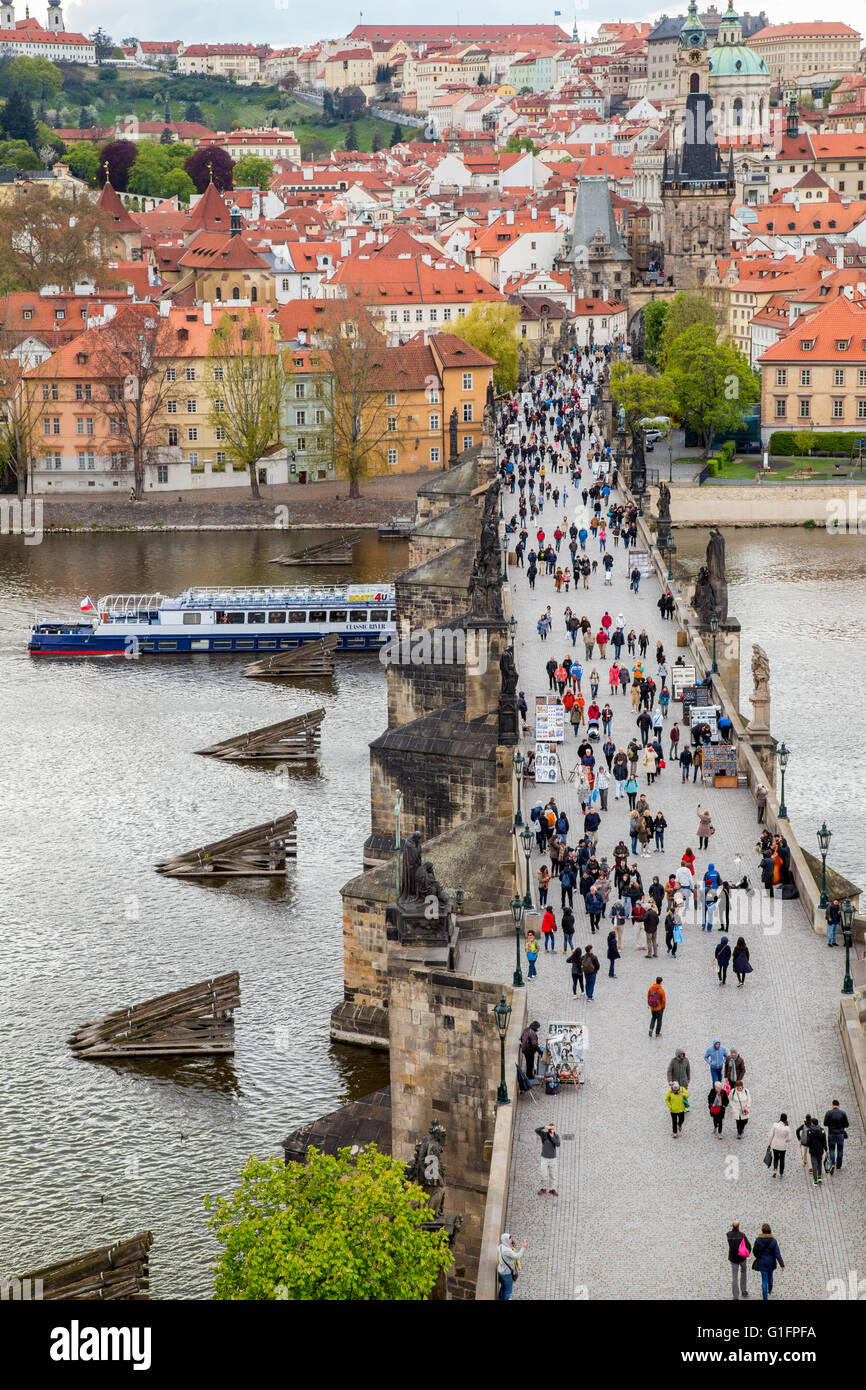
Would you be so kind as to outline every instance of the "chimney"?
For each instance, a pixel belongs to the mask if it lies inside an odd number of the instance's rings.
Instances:
[[[537,220],[537,209],[534,205],[530,211],[531,220]]]
[[[836,250],[836,269],[842,269],[844,264],[844,249],[842,245],[837,245]]]
[[[161,318],[169,318],[171,303],[167,300],[161,300],[159,304],[159,313]]]
[[[212,316],[212,306],[210,302],[205,302],[203,305],[203,322],[205,326],[211,326],[213,321]]]
[[[307,334],[305,329],[299,329],[297,336],[299,345],[305,346],[307,341]]]

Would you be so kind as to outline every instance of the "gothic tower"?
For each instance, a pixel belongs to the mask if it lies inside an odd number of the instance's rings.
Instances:
[[[10,0],[6,0],[5,3],[0,4],[0,30],[15,29],[14,7]]]
[[[48,0],[48,28],[49,32],[61,32],[65,30],[65,25],[62,10],[62,0]]]

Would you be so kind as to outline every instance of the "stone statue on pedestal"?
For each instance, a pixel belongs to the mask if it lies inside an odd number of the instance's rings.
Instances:
[[[710,582],[708,567],[704,565],[699,569],[692,601],[692,605],[701,623],[707,625],[715,609],[715,599]]]
[[[504,745],[516,745],[519,739],[519,718],[516,695],[518,680],[518,674],[514,659],[513,647],[507,646],[500,657],[501,687],[498,704],[498,743]]]
[[[728,594],[725,567],[725,540],[718,527],[712,525],[706,553],[706,566],[714,600],[714,610],[720,622],[724,622],[728,615]]]
[[[670,505],[671,495],[670,490],[665,482],[661,481],[659,485],[658,519],[656,543],[660,550],[667,545],[671,535],[671,524]]]
[[[436,1218],[441,1220],[445,1195],[445,1167],[443,1159],[444,1146],[447,1135],[445,1128],[435,1121],[430,1127],[428,1135],[416,1142],[414,1159],[406,1165],[406,1178],[424,1191],[430,1206]]]
[[[458,419],[456,406],[454,407],[449,418],[449,464],[456,462],[459,454],[458,443]]]
[[[419,877],[421,869],[421,833],[416,831],[404,841],[401,852],[400,893],[398,901],[409,900],[415,900],[423,896],[419,891]]]
[[[753,643],[751,667],[753,679],[753,690],[749,698],[753,706],[753,715],[747,726],[747,733],[770,736],[770,695],[769,682],[770,668],[768,656],[760,645]]]

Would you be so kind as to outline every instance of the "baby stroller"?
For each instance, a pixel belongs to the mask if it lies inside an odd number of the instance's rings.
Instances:
[[[600,737],[599,723],[598,719],[589,720],[587,727],[587,738],[591,741],[597,742]]]

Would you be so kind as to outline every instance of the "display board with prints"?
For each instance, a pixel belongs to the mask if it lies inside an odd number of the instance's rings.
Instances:
[[[546,783],[556,783],[558,779],[558,755],[556,745],[552,743],[536,743],[535,752],[535,784]]]
[[[553,697],[537,697],[535,712],[535,741],[547,742],[564,742],[565,714],[564,705]]]
[[[702,762],[703,779],[705,784],[711,785],[716,775],[736,778],[738,769],[737,747],[725,742],[720,743],[704,748]]]
[[[696,669],[694,665],[679,664],[675,663],[670,668],[670,676],[672,695],[675,700],[681,698],[684,687],[694,687],[696,682]]]
[[[636,566],[642,578],[647,577],[653,573],[649,552],[645,550],[633,549],[629,549],[629,556],[628,571],[630,575],[632,571]]]
[[[690,710],[690,727],[694,728],[701,724],[709,725],[712,744],[717,743],[720,737],[717,723],[719,712],[719,706],[713,706],[693,704]]]
[[[684,686],[682,690],[683,721],[688,726],[691,721],[691,710],[697,704],[699,695],[701,692],[701,687],[695,686]]]

